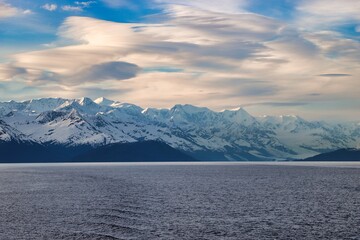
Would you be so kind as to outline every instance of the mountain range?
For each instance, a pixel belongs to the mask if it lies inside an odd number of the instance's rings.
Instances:
[[[9,144],[18,144],[38,147],[75,149],[78,154],[109,145],[151,141],[161,142],[195,159],[204,160],[236,160],[240,161],[257,160],[277,160],[302,159],[338,149],[355,148],[360,147],[360,124],[355,122],[337,124],[333,124],[322,121],[308,121],[298,116],[268,116],[254,117],[242,108],[217,112],[204,107],[198,107],[190,105],[176,105],[170,109],[142,108],[133,104],[114,101],[104,98],[93,100],[85,97],[80,99],[44,98],[19,102],[13,101],[0,103],[0,145]]]
[[[358,149],[340,149],[333,151],[320,154],[306,159],[303,161],[339,161],[339,159],[342,161],[360,161],[360,150]]]

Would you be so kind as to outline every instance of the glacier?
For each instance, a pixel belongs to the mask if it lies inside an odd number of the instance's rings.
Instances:
[[[102,97],[95,100],[86,97],[79,99],[47,98],[36,99],[20,102],[12,101],[0,103],[0,142],[33,142],[45,145],[83,146],[88,145],[96,147],[114,143],[126,143],[155,140],[163,142],[198,159],[205,160],[239,160],[237,161],[301,159],[342,148],[358,148],[360,144],[360,124],[355,122],[334,124],[321,121],[308,121],[298,116],[270,116],[254,117],[242,108],[217,112],[204,107],[198,107],[190,105],[176,105],[170,109],[142,108],[137,105],[110,100]]]

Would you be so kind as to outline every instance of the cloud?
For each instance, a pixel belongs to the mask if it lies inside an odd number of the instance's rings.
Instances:
[[[76,1],[75,4],[81,6],[83,6],[85,8],[92,6],[91,5],[96,3],[96,1]]]
[[[33,14],[34,12],[29,9],[27,9],[22,12],[24,15]]]
[[[162,21],[155,24],[145,23],[121,23],[86,17],[69,17],[63,23],[58,32],[59,41],[67,42],[67,46],[59,47],[54,46],[41,50],[24,52],[11,56],[11,63],[5,64],[0,70],[7,81],[17,80],[38,88],[49,94],[56,94],[51,88],[61,88],[66,96],[77,97],[81,94],[88,93],[84,89],[106,89],[113,90],[100,95],[109,94],[113,98],[138,104],[143,106],[166,107],[178,103],[189,103],[207,106],[217,109],[236,104],[268,103],[270,111],[270,106],[297,107],[306,102],[326,101],[358,99],[358,89],[360,84],[357,80],[360,76],[360,42],[345,38],[341,34],[328,30],[307,31],[295,25],[288,25],[282,21],[242,11],[245,5],[237,6],[238,1],[228,1],[229,8],[211,9],[217,4],[213,1],[162,1],[164,8]],[[347,77],[337,82],[335,77]],[[17,73],[14,69],[24,69]],[[84,4],[73,3],[80,7]]]
[[[147,4],[152,7],[156,6],[157,7],[162,6],[162,8],[166,8],[170,6],[183,6],[216,12],[237,13],[244,12],[244,7],[248,5],[249,0],[223,0],[220,5],[217,0],[194,0],[190,1],[184,0],[152,0],[148,1],[134,0],[100,0],[108,6],[114,8],[123,8],[138,9],[138,6],[141,5]]]
[[[253,103],[241,105],[243,107],[259,106],[263,106],[280,107],[289,107],[304,106],[310,104],[307,102],[262,102],[260,103]]]
[[[349,74],[321,74],[317,76],[324,77],[350,77],[353,75]]]
[[[68,11],[79,11],[79,12],[83,11],[83,7],[81,6],[77,6],[65,5],[61,7],[63,9],[61,10]]]
[[[42,8],[49,11],[54,11],[58,8],[57,4],[50,4],[48,3],[44,5],[40,8]]]
[[[98,64],[90,67],[81,71],[76,74],[69,77],[72,81],[78,81],[82,82],[85,78],[87,81],[94,81],[117,80],[124,80],[133,78],[139,73],[141,69],[137,65],[125,62],[107,62],[105,63]]]
[[[220,5],[218,0],[194,0],[190,1],[186,0],[155,0],[156,3],[160,3],[172,5],[181,5],[193,7],[200,9],[202,9],[217,12],[222,12],[235,13],[243,11],[243,8],[248,4],[248,0],[222,0]]]
[[[96,1],[75,1],[74,4],[76,5],[65,5],[60,8],[65,11],[70,11],[81,12],[85,9],[90,7],[91,5],[96,3]]]
[[[61,6],[61,9],[64,11],[71,11],[80,12],[84,10],[85,8],[89,8],[91,5],[96,3],[96,1],[76,1],[75,0],[74,5],[65,5]],[[40,8],[42,8],[49,11],[54,11],[58,9],[60,7],[56,4],[53,4],[47,3]]]
[[[132,90],[124,89],[110,89],[98,87],[86,87],[84,88],[80,88],[76,90],[77,92],[77,96],[85,96],[89,97],[93,99],[96,99],[103,96],[108,96],[108,98],[113,99],[117,99],[119,95],[124,94]]]
[[[2,18],[6,18],[15,16],[19,13],[19,9],[16,8],[2,1],[0,1],[0,19]]]
[[[22,101],[27,100],[36,96],[39,94],[39,89],[29,86],[23,85],[22,83],[13,81],[8,83],[4,84],[0,82],[0,101],[6,101],[10,100],[4,96],[8,95],[12,96],[12,99]]]
[[[184,6],[169,6],[166,12],[171,19],[169,23],[182,28],[180,34],[185,32],[192,33],[198,38],[202,35],[198,35],[203,33],[203,42],[207,41],[211,44],[211,40],[214,42],[219,42],[232,40],[237,41],[241,40],[246,42],[255,41],[261,41],[274,38],[284,26],[284,24],[273,19],[267,18],[259,15],[247,13],[234,14],[228,13],[215,12],[191,8]],[[185,36],[187,41],[193,40],[194,36]],[[176,32],[173,36],[177,36]],[[169,34],[166,30],[165,32]]]
[[[23,75],[27,73],[26,70],[27,69],[12,66],[10,65],[6,65],[2,64],[4,65],[0,65],[0,82],[7,81],[8,81],[20,75]]]
[[[346,37],[339,33],[332,31],[316,31],[318,32],[308,33],[305,35],[306,39],[314,43],[327,58],[336,60],[343,63],[341,65],[347,64],[350,66],[354,64],[354,62],[358,62],[360,59],[360,42],[354,39],[350,39]],[[334,72],[334,69],[329,70]],[[343,71],[348,73],[348,70]]]
[[[13,17],[21,17],[21,16],[33,14],[33,12],[29,9],[23,9],[17,8],[9,4],[2,0],[0,0],[0,20],[3,19]]]
[[[244,96],[272,96],[278,93],[279,91],[278,87],[267,84],[263,86],[259,86],[255,84],[251,85],[249,85],[242,88],[240,88],[240,90],[237,96],[241,95]]]
[[[303,26],[312,27],[327,27],[342,24],[347,24],[353,21],[360,21],[360,16],[359,14],[360,10],[360,2],[357,0],[344,0],[340,1],[318,0],[302,0],[297,7],[299,13],[298,23]]]
[[[24,15],[28,15],[34,13],[29,9],[23,9],[17,8],[9,4],[2,0],[0,0],[0,19],[8,18],[11,17],[15,17]]]

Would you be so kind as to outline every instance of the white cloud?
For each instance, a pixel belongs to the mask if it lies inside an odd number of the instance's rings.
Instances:
[[[30,14],[34,14],[32,13],[34,12],[29,9],[25,10],[22,12],[22,13],[26,15]]]
[[[20,75],[26,74],[26,70],[21,68],[14,67],[10,65],[4,66],[5,65],[0,65],[0,82],[3,81],[9,81],[15,77],[19,76]]]
[[[91,7],[89,6],[96,3],[96,1],[76,1],[75,4],[78,5],[79,5],[85,8],[87,7]]]
[[[243,11],[243,8],[248,4],[248,0],[223,0],[220,2],[217,0],[194,0],[190,1],[186,0],[153,0],[157,3],[161,3],[173,5],[180,5],[189,6],[201,9],[218,12],[222,12],[235,13]]]
[[[84,10],[86,8],[88,8],[93,4],[97,2],[93,1],[85,1],[81,2],[77,1],[73,3],[76,5],[65,5],[61,7],[63,9],[61,10],[68,11],[75,11],[80,12]]]
[[[3,18],[11,17],[17,15],[19,12],[20,11],[16,8],[2,1],[0,1],[0,19]]]
[[[308,33],[275,20],[251,13],[230,13],[226,11],[213,11],[181,5],[168,5],[165,12],[167,21],[159,24],[130,24],[106,21],[83,17],[68,17],[58,32],[60,39],[67,39],[77,43],[69,46],[22,53],[12,56],[11,64],[1,64],[0,72],[10,80],[11,76],[23,79],[34,87],[50,84],[63,88],[66,95],[76,97],[86,89],[111,89],[111,97],[145,106],[166,107],[176,103],[189,103],[208,106],[217,109],[238,104],[297,102],[341,100],[358,99],[358,91],[360,84],[357,80],[360,76],[360,44],[354,40],[345,39],[339,34],[328,31]],[[330,77],[340,74],[344,76],[340,78]],[[122,94],[116,97],[116,91]]]
[[[218,0],[194,0],[190,1],[186,0],[151,0],[147,3],[144,0],[144,4],[152,5],[152,6],[161,4],[165,7],[171,5],[181,5],[206,10],[217,12],[225,12],[232,13],[243,12],[244,7],[248,5],[249,0],[222,0],[220,4]],[[137,8],[136,3],[132,0],[102,0],[107,6],[114,8]]]
[[[49,11],[54,11],[58,8],[57,4],[50,4],[48,3],[44,5],[40,8],[42,8]]]
[[[297,9],[300,15],[299,16],[298,23],[304,26],[314,25],[314,27],[323,27],[329,25],[349,23],[349,21],[360,21],[360,1],[356,0],[343,0],[339,1],[333,0],[302,0],[298,6]]]
[[[62,5],[62,10],[67,11],[83,11],[83,7],[79,6],[64,5],[63,7]]]
[[[25,9],[25,10],[17,8],[1,0],[0,1],[0,19],[2,18],[15,17],[23,15],[28,15],[34,13],[29,9]]]

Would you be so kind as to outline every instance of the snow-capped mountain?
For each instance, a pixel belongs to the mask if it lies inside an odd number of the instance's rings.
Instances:
[[[19,142],[26,141],[28,140],[26,136],[17,130],[13,128],[6,123],[4,121],[0,120],[0,142],[2,141],[11,142],[9,141]]]
[[[113,101],[105,98],[100,98],[93,101],[89,98],[74,99],[44,98],[21,102],[12,101],[0,103],[0,141],[29,141],[42,144],[53,144],[69,146],[75,146],[90,145],[94,147],[106,145],[112,143],[125,143],[149,140],[160,140],[175,148],[183,151],[197,158],[208,160],[254,160],[304,158],[340,148],[357,148],[360,144],[360,124],[338,124],[334,125],[323,122],[309,122],[297,116],[272,116],[256,117],[252,116],[242,108],[217,112],[206,108],[189,105],[176,105],[170,109],[142,108],[132,104]]]

